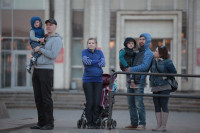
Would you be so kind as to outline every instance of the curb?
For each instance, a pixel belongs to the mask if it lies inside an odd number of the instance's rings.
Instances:
[[[0,119],[0,123],[1,127],[0,128],[0,132],[3,131],[9,131],[19,129],[25,127],[31,126],[35,124],[36,119],[32,118],[24,118],[20,119]]]

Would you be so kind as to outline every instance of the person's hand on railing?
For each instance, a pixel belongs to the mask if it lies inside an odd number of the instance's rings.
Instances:
[[[125,72],[130,72],[130,67],[129,67],[125,69]]]

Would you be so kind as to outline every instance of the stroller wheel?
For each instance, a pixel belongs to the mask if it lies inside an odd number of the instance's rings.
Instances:
[[[106,124],[105,121],[102,121],[101,124],[101,128],[104,129]]]
[[[84,129],[86,128],[86,120],[83,120],[82,123],[83,130]]]
[[[117,125],[117,124],[116,120],[112,120],[111,124],[113,129],[115,129]]]
[[[82,122],[83,121],[79,120],[77,122],[77,128],[79,128],[80,130],[82,123]]]

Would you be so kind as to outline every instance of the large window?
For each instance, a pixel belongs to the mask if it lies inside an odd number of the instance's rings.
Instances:
[[[7,87],[11,87],[11,61],[12,63],[11,53],[9,52],[2,52],[1,55],[1,71],[0,69],[1,73],[1,87],[3,88]]]
[[[13,31],[14,37],[22,37],[29,36],[29,33],[31,28],[30,21],[33,16],[38,16],[42,19],[43,23],[43,29],[44,27],[44,11],[40,10],[34,11],[36,10],[31,11],[19,10],[14,10],[13,13]]]
[[[26,69],[23,67],[25,67],[24,64],[26,64],[26,55],[17,54],[15,57],[15,86],[26,86]]]
[[[11,37],[11,33],[12,25],[11,26],[12,20],[12,14],[11,10],[2,10],[1,12],[2,14],[2,19],[1,20],[2,24],[2,28],[1,26],[2,30],[2,36],[7,37]]]
[[[110,70],[115,69],[117,68],[115,68],[116,64],[116,12],[112,11],[110,17],[111,17],[110,20],[110,54],[109,52],[110,60]]]
[[[1,0],[0,3],[0,25],[1,23],[0,32],[1,37],[0,35],[1,40],[0,47],[0,57],[1,55],[0,62],[0,71],[1,75],[0,80],[0,88],[16,88],[18,87],[23,88],[23,87],[27,88],[31,88],[31,75],[26,72],[26,65],[28,64],[30,57],[30,52],[31,48],[29,42],[29,33],[31,28],[30,24],[30,20],[32,16],[37,16],[41,17],[44,22],[44,9],[45,1],[43,0],[28,0],[30,1],[24,0]]]
[[[150,49],[154,52],[155,51],[157,47],[162,46],[166,46],[169,52],[170,55],[171,53],[171,41],[173,40],[169,39],[155,39],[153,37],[150,45]]]
[[[83,15],[83,10],[73,10],[72,29],[72,44],[71,46],[72,50],[71,54],[72,72],[72,81],[71,88],[75,89],[76,88],[81,88],[82,84],[81,83],[82,79],[83,69],[81,57],[81,54],[84,47],[83,42],[83,20],[84,13]],[[79,3],[75,3],[75,5]],[[78,8],[80,6],[79,4]]]
[[[75,37],[79,37],[82,38],[83,36],[83,11],[73,11],[73,27],[72,25],[73,29],[72,28],[73,33],[72,31],[73,35],[71,36]]]
[[[189,73],[188,72],[188,67],[187,69],[188,63],[188,59],[187,56],[188,58],[188,53],[187,49],[188,51],[187,36],[188,36],[187,33],[187,14],[186,12],[182,12],[182,72],[180,73],[185,74]],[[187,77],[183,77],[183,79],[188,80],[188,79]]]

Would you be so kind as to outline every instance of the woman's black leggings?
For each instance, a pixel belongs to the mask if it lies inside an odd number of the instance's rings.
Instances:
[[[95,124],[98,118],[99,113],[99,109],[101,97],[102,87],[102,83],[98,82],[90,82],[86,83],[83,83],[83,87],[86,99],[86,107],[85,112],[86,114],[87,124]]]
[[[161,112],[161,108],[163,112],[168,112],[168,102],[169,98],[167,97],[153,97],[153,100],[155,108],[155,112]],[[153,94],[170,95],[168,94],[170,94],[170,90],[163,90],[165,91],[153,92]]]

